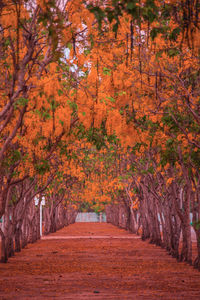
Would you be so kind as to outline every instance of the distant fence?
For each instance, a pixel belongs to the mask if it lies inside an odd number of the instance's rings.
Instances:
[[[106,214],[104,213],[97,214],[97,213],[90,212],[86,212],[84,213],[78,213],[76,219],[75,223],[76,222],[106,222]]]

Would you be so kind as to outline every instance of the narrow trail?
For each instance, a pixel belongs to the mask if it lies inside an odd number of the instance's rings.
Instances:
[[[184,263],[178,263],[166,253],[166,251],[160,248],[142,241],[135,235],[126,232],[126,231],[105,223],[76,223],[46,237],[34,244],[29,245],[22,252],[17,254],[6,264],[0,264],[0,299],[18,299],[22,300],[27,299],[81,299],[100,299],[104,300],[111,299],[165,299],[193,299],[197,300],[200,299],[200,272],[196,270]]]

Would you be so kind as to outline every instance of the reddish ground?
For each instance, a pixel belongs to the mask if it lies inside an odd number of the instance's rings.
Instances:
[[[28,245],[28,247],[9,260],[8,264],[0,264],[0,299],[76,299],[123,299],[165,299],[196,299],[200,299],[200,272],[183,263],[177,263],[175,259],[171,258],[164,250],[160,248],[141,241],[137,236],[128,233],[109,224],[101,223],[76,223],[65,228],[54,234],[48,236],[34,244]]]

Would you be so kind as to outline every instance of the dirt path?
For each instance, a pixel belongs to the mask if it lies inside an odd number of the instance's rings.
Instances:
[[[164,250],[160,248],[142,241],[136,236],[114,227],[112,225],[103,223],[76,223],[61,230],[57,233],[46,237],[34,244],[30,245],[20,253],[10,259],[8,264],[0,264],[0,299],[18,299],[22,300],[27,299],[75,299],[79,300],[86,299],[149,299],[189,299],[200,300],[200,272],[183,263],[177,263],[175,259],[171,258]]]

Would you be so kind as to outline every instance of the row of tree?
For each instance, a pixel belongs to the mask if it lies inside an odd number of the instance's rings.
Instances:
[[[39,223],[39,214],[41,199],[45,198],[46,207],[44,209],[44,230],[46,234],[74,221],[76,214],[75,209],[68,200],[71,187],[78,182],[74,169],[70,164],[72,157],[70,153],[74,139],[73,130],[78,119],[76,113],[76,107],[66,94],[77,84],[76,72],[69,68],[73,63],[66,60],[67,47],[71,48],[75,36],[81,35],[80,28],[76,28],[77,18],[74,14],[76,10],[76,4],[69,1],[43,1],[3,0],[0,4],[0,109],[0,218],[3,218],[3,226],[0,230],[1,238],[1,262],[6,262],[8,258],[27,244],[40,238]],[[35,198],[39,198],[39,203],[35,205]]]
[[[155,1],[113,1],[111,5],[110,1],[104,1],[103,5],[91,5],[90,10],[95,13],[104,34],[104,44],[100,38],[95,54],[97,62],[95,66],[97,75],[96,94],[97,107],[103,111],[101,122],[105,120],[107,131],[111,133],[115,132],[120,139],[122,148],[118,149],[117,163],[112,165],[116,175],[113,179],[113,192],[109,184],[114,203],[107,207],[107,215],[108,221],[136,232],[141,227],[143,239],[149,239],[153,243],[165,247],[172,255],[180,260],[192,263],[191,224],[195,230],[198,254],[194,262],[195,267],[200,268],[200,173],[200,111],[199,94],[200,90],[199,21],[199,1],[165,1],[159,3]],[[182,250],[178,250],[182,238]],[[111,27],[114,32],[107,29]]]

